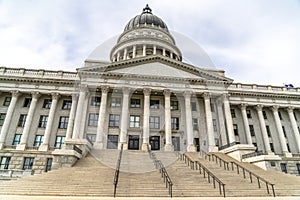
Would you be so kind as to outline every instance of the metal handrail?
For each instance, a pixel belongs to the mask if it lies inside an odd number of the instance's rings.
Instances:
[[[114,187],[114,197],[116,197],[116,192],[119,178],[119,174],[121,162],[123,150],[123,144],[121,144],[121,151],[119,152],[119,156],[117,161],[115,173],[114,178],[114,183],[113,181]]]
[[[237,163],[234,161],[230,161],[230,162],[224,160],[217,155],[214,154],[210,155],[206,155],[209,157],[209,161],[211,161],[211,157],[213,162],[215,157],[216,159],[216,164],[219,159],[220,167],[222,161],[224,163],[224,168],[225,170],[229,170],[229,163],[231,164],[231,169],[233,172],[236,168],[237,174],[240,174],[240,171],[241,169],[244,179],[246,179],[246,172],[248,173],[249,177],[251,183],[253,183],[253,177],[257,178],[258,188],[261,188],[261,181],[265,183],[266,184],[267,192],[269,195],[270,193],[269,186],[271,186],[273,196],[275,197],[276,196],[275,191],[274,184],[268,181],[256,174],[247,169],[238,163]],[[225,167],[226,164],[227,167]]]
[[[203,165],[198,161],[194,161],[186,155],[184,154],[180,154],[180,159],[182,160],[193,170],[194,170],[196,165],[196,170],[199,170],[199,173],[202,174],[202,172],[205,179],[207,174],[208,183],[211,183],[211,178],[213,183],[214,188],[216,188],[216,182],[217,182],[219,186],[219,191],[221,196],[222,194],[224,198],[226,197],[225,186],[226,185],[209,170]]]

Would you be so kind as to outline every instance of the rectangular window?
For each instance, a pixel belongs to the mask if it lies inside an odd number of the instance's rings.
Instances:
[[[287,173],[287,167],[286,163],[280,163],[281,171],[285,173]]]
[[[267,124],[266,127],[268,137],[271,137],[271,133],[270,128]]]
[[[280,111],[278,111],[278,114],[281,121],[283,119]]]
[[[9,106],[11,101],[11,97],[5,97],[5,99],[3,103],[3,107],[4,106],[8,107]]]
[[[140,126],[140,116],[132,115],[130,117],[130,127],[133,128],[139,128]]]
[[[112,114],[110,114],[109,117],[109,127],[119,127],[120,115]]]
[[[90,113],[89,115],[88,122],[88,126],[97,126],[98,122],[99,114],[94,113]]]
[[[44,138],[44,135],[36,135],[35,138],[33,146],[35,147],[39,147],[42,143]]]
[[[297,163],[296,165],[298,173],[299,176],[300,174],[300,163]]]
[[[4,113],[0,113],[0,126],[2,126],[4,122],[6,114]]]
[[[111,101],[111,107],[120,107],[121,105],[121,98],[112,98]]]
[[[267,114],[265,110],[262,111],[264,119],[267,119]]]
[[[59,125],[58,128],[63,129],[67,129],[68,125],[68,123],[69,117],[65,116],[61,116],[59,121]]]
[[[19,118],[18,125],[18,127],[24,127],[26,120],[27,114],[21,114]]]
[[[247,118],[252,118],[251,111],[252,110],[246,110],[247,116]]]
[[[72,101],[70,100],[63,100],[63,102],[62,109],[65,110],[70,110],[72,105]]]
[[[179,109],[178,102],[179,101],[172,101],[170,102],[171,110],[178,110]]]
[[[51,158],[47,158],[46,167],[45,168],[45,172],[51,171],[52,163],[53,159]]]
[[[233,124],[234,134],[236,136],[240,135],[238,133],[238,128],[237,124]]]
[[[295,120],[298,121],[297,118],[297,116],[295,112],[293,112]]]
[[[197,109],[196,102],[191,102],[191,110],[193,111],[197,111]]]
[[[60,149],[62,145],[63,143],[64,145],[65,136],[56,136],[55,145],[54,146],[55,148],[59,148]]]
[[[50,109],[51,108],[52,100],[50,99],[45,99],[43,104],[43,108]]]
[[[179,118],[173,117],[171,119],[171,130],[179,130]]]
[[[211,112],[215,112],[215,107],[213,103],[210,103],[211,111]]]
[[[91,99],[91,106],[100,106],[101,102],[101,97],[97,96],[92,96]]]
[[[30,107],[31,101],[33,99],[29,98],[25,98],[23,107]]]
[[[193,130],[198,130],[198,119],[197,118],[193,118],[192,120],[193,126]]]
[[[236,117],[235,109],[230,109],[231,113],[231,117],[233,118],[237,118]]]
[[[15,146],[20,143],[21,138],[21,134],[15,134],[12,145]]]
[[[24,160],[23,166],[23,170],[27,170],[32,169],[33,164],[34,162],[34,158],[32,157],[25,157]]]
[[[159,109],[159,100],[150,100],[150,108],[153,109]]]
[[[249,125],[250,132],[251,136],[255,136],[255,132],[254,127],[253,125]]]
[[[149,121],[149,125],[151,129],[159,129],[160,127],[160,118],[158,117],[150,116]]]
[[[290,151],[291,153],[289,145],[287,142],[286,145],[289,153]]]
[[[273,143],[270,143],[270,148],[272,152],[274,152],[274,148]]]
[[[214,132],[217,132],[217,120],[215,119],[213,119],[213,128]]]
[[[40,118],[38,127],[41,128],[46,128],[47,124],[48,116],[46,115],[41,115]]]
[[[287,137],[285,128],[286,127],[282,126],[283,134],[284,132],[284,137]]]
[[[4,170],[9,168],[9,164],[11,159],[11,157],[3,156],[2,158],[1,156],[0,165],[0,170]]]
[[[141,104],[140,99],[131,99],[130,107],[133,108],[140,108],[141,106]]]

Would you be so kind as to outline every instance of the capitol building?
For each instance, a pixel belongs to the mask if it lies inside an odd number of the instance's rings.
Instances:
[[[184,62],[184,56],[164,21],[153,13],[147,5],[141,13],[129,20],[123,31],[110,51],[110,61],[106,61],[88,58],[84,62],[84,66],[73,72],[36,69],[14,68],[0,67],[0,177],[8,176],[12,177],[43,173],[51,170],[73,166],[92,150],[117,150],[145,152],[149,150],[153,152],[199,152],[198,154],[222,153],[243,163],[250,163],[268,171],[276,171],[296,175],[300,175],[300,88],[294,87],[235,83],[233,79],[226,76],[224,71],[206,66],[198,66]]]

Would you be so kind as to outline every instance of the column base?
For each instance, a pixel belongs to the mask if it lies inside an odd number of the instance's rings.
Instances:
[[[93,148],[96,149],[104,149],[104,145],[103,142],[96,142],[98,143],[94,143]]]
[[[40,145],[38,150],[41,151],[48,151],[49,149],[49,145],[47,144],[42,144]]]
[[[148,143],[143,143],[142,146],[142,151],[148,151],[148,148],[150,151],[151,147]]]
[[[244,144],[237,144],[222,150],[220,152],[224,153],[233,158],[239,161],[242,161],[242,157],[243,155],[255,152],[256,148],[254,145]],[[272,151],[271,153],[273,153]],[[269,155],[271,155],[270,153]]]
[[[118,149],[121,150],[121,146],[123,143],[123,150],[128,150],[128,145],[125,141],[124,143],[119,142],[118,145]]]
[[[25,150],[27,145],[25,144],[19,144],[16,146],[16,150],[20,150],[24,151]]]
[[[167,151],[174,151],[174,146],[171,144],[167,144],[164,146],[164,150]]]
[[[284,156],[288,158],[289,158],[293,157],[292,153],[288,152],[283,152]]]
[[[209,146],[208,148],[208,152],[218,152],[219,151],[217,146]]]
[[[5,148],[5,144],[4,143],[0,143],[0,150],[4,149]]]
[[[197,150],[195,145],[193,144],[189,144],[187,147],[187,152],[196,152]]]

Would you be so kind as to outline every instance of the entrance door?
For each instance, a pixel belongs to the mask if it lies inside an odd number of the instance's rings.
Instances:
[[[118,147],[118,135],[108,135],[107,144],[107,149],[117,149]]]
[[[131,150],[139,150],[139,136],[137,135],[129,135],[128,149]]]
[[[180,151],[180,137],[178,137],[172,136],[172,143],[174,147],[174,151]]]
[[[160,136],[151,136],[150,139],[151,150],[160,150]]]
[[[194,138],[194,144],[196,147],[198,153],[200,151],[199,138]]]

